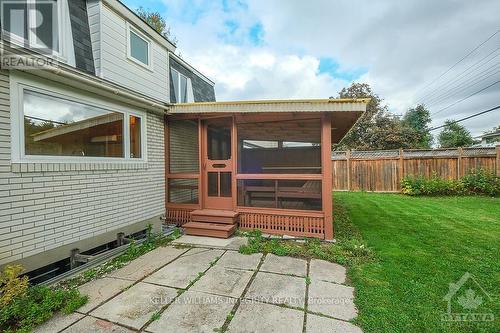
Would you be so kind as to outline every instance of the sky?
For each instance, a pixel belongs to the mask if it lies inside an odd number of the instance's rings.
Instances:
[[[367,82],[385,102],[393,113],[402,114],[410,107],[422,102],[430,109],[433,120],[431,126],[441,125],[447,119],[458,119],[500,105],[500,19],[500,0],[461,1],[449,0],[362,1],[358,0],[159,0],[121,0],[132,9],[143,8],[160,12],[165,18],[178,42],[178,54],[216,83],[216,93],[218,101],[259,99],[324,98],[337,96],[339,91],[353,82]],[[462,122],[475,136],[500,124],[500,109]],[[499,32],[478,48],[473,50],[495,32]]]

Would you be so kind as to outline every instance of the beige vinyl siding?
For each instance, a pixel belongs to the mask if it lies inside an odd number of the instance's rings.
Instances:
[[[101,22],[100,7],[100,0],[89,0],[87,3],[87,11],[89,18],[89,26],[91,37],[92,49],[95,67],[97,76],[101,76],[101,31],[100,26]]]
[[[102,10],[101,15],[101,37],[100,62],[102,77],[161,101],[166,102],[170,101],[168,87],[168,51],[151,39],[150,38],[151,48],[150,61],[152,65],[151,69],[146,68],[138,64],[127,58],[127,21],[111,9],[105,5],[101,5]]]

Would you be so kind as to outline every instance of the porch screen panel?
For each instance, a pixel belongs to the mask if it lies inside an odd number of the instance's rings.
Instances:
[[[238,173],[244,173],[257,174],[261,173],[268,174],[321,174],[321,121],[317,119],[245,123],[238,124]]]
[[[237,186],[238,188],[238,206],[245,207],[271,208],[278,209],[291,209],[300,210],[321,211],[322,205],[322,185],[320,180],[280,180],[258,179],[253,179],[249,180],[238,180]]]
[[[172,203],[183,204],[197,204],[199,200],[198,183],[198,179],[168,179],[168,202]]]
[[[177,120],[169,122],[169,155],[170,173],[199,173],[199,159],[198,122],[190,120]]]

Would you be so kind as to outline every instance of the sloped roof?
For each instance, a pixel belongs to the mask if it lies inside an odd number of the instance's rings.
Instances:
[[[359,99],[307,99],[285,100],[262,100],[240,101],[218,102],[186,103],[182,103],[174,104],[170,109],[168,113],[172,114],[195,113],[216,113],[220,112],[233,113],[247,113],[270,112],[366,112],[366,106],[370,100],[369,98],[363,98]]]

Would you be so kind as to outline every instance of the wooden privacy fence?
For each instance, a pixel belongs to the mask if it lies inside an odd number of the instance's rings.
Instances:
[[[421,175],[428,177],[435,174],[440,177],[450,179],[457,179],[474,169],[482,169],[495,172],[500,177],[500,145],[495,148],[484,148],[480,147],[472,148],[439,149],[423,150],[401,150],[357,151],[336,151],[332,152],[333,176],[333,190],[348,191],[400,192],[401,188],[400,184],[403,177],[410,175]]]

